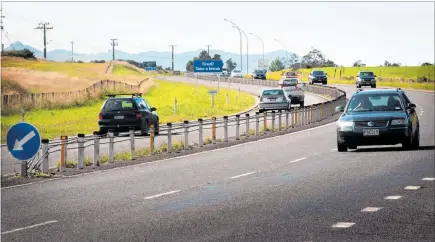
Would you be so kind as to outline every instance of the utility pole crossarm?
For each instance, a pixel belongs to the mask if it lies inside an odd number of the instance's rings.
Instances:
[[[43,30],[44,42],[44,58],[47,59],[46,47],[47,43],[46,38],[46,34],[47,30],[50,30],[54,28],[52,26],[48,26],[51,24],[48,22],[40,22],[36,28],[34,29],[41,29]]]
[[[118,39],[109,39],[113,42],[111,42],[112,50],[112,59],[114,62],[115,58],[115,46],[118,46]]]

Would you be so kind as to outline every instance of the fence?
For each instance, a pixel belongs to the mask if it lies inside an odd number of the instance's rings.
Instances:
[[[10,109],[22,107],[28,107],[39,108],[43,107],[48,103],[67,103],[77,101],[82,101],[87,99],[90,97],[96,97],[102,92],[109,91],[122,90],[134,92],[138,91],[143,82],[149,80],[147,79],[141,81],[138,85],[133,85],[122,82],[110,80],[102,80],[97,82],[85,89],[76,91],[66,92],[35,93],[25,94],[2,95],[2,109]]]
[[[156,153],[155,145],[158,140],[167,147],[164,152],[170,153],[174,152],[174,141],[180,142],[179,149],[186,150],[191,149],[191,144],[196,143],[200,147],[206,145],[205,137],[211,137],[210,142],[215,143],[219,141],[228,142],[232,139],[240,140],[242,135],[246,137],[252,136],[259,136],[270,133],[287,131],[292,129],[309,125],[322,121],[336,114],[335,107],[347,104],[345,92],[334,87],[314,85],[307,85],[307,91],[329,96],[332,99],[326,102],[284,111],[275,111],[238,114],[233,116],[215,117],[190,122],[159,124],[159,136],[154,136],[154,127],[150,126],[149,136],[136,136],[135,130],[131,129],[128,136],[115,138],[114,132],[110,129],[108,134],[100,134],[96,132],[92,135],[79,134],[75,137],[69,138],[64,136],[55,140],[43,140],[39,155],[27,162],[27,166],[22,166],[27,170],[22,170],[22,175],[27,175],[28,170],[38,170],[47,173],[54,167],[50,159],[60,161],[58,171],[65,171],[67,163],[74,155],[77,164],[75,168],[80,170],[87,166],[98,167],[103,162],[102,153],[108,154],[105,161],[113,163],[115,159],[115,146],[124,147],[123,151],[129,153],[129,159],[134,159],[138,156],[137,152],[139,148],[147,148],[147,154],[152,155]],[[219,81],[227,82],[271,86],[277,85],[277,81],[223,78]],[[85,158],[86,151],[90,152],[92,147],[92,162]],[[200,79],[216,80],[217,77],[207,76]]]

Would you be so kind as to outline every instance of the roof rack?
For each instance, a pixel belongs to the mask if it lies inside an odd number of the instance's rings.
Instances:
[[[126,93],[123,93],[119,94],[111,94],[105,95],[111,98],[114,98],[115,96],[126,95],[131,95],[133,97],[141,97],[142,95],[142,93],[129,93],[131,94]]]
[[[397,88],[397,91],[401,91],[401,88]]]
[[[359,88],[358,87],[357,92],[360,92],[364,90],[361,88]]]

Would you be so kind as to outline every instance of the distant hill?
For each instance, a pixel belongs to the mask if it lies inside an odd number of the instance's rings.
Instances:
[[[130,59],[138,62],[149,61],[156,61],[158,65],[165,67],[171,67],[171,52],[169,51],[162,52],[156,51],[150,51],[133,54],[118,50],[115,53],[115,59]],[[186,63],[194,57],[199,55],[199,53],[204,49],[198,49],[198,50],[179,53],[174,53],[174,68],[177,70],[185,70]],[[93,54],[74,53],[74,59],[86,62],[94,60],[104,60],[108,61],[112,59],[112,53],[108,51],[109,52],[101,52]],[[51,50],[47,52],[47,59],[49,60],[63,62],[71,59],[71,50],[55,49],[57,50]],[[222,59],[225,61],[230,58],[238,64],[238,68],[240,68],[240,54],[211,49],[209,55],[220,54]],[[17,41],[4,50],[21,50],[26,48],[34,52],[35,56],[40,58],[43,57],[43,52],[37,49]],[[262,59],[262,54],[249,54],[249,72],[252,72],[256,67],[257,69],[258,60]],[[272,52],[265,53],[265,58],[269,63],[277,57],[285,57],[287,54],[285,50],[280,50]],[[244,52],[243,59],[243,71],[246,72],[246,52]],[[289,56],[293,53],[289,52]]]

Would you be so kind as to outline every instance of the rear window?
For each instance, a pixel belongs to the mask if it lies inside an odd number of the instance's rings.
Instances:
[[[119,111],[132,110],[136,109],[136,106],[134,104],[133,100],[129,99],[108,99],[105,104],[103,110],[104,111]]]
[[[282,84],[285,85],[297,85],[298,83],[298,79],[285,79]]]
[[[283,90],[265,90],[264,92],[263,90],[263,95],[284,95],[284,94]]]

